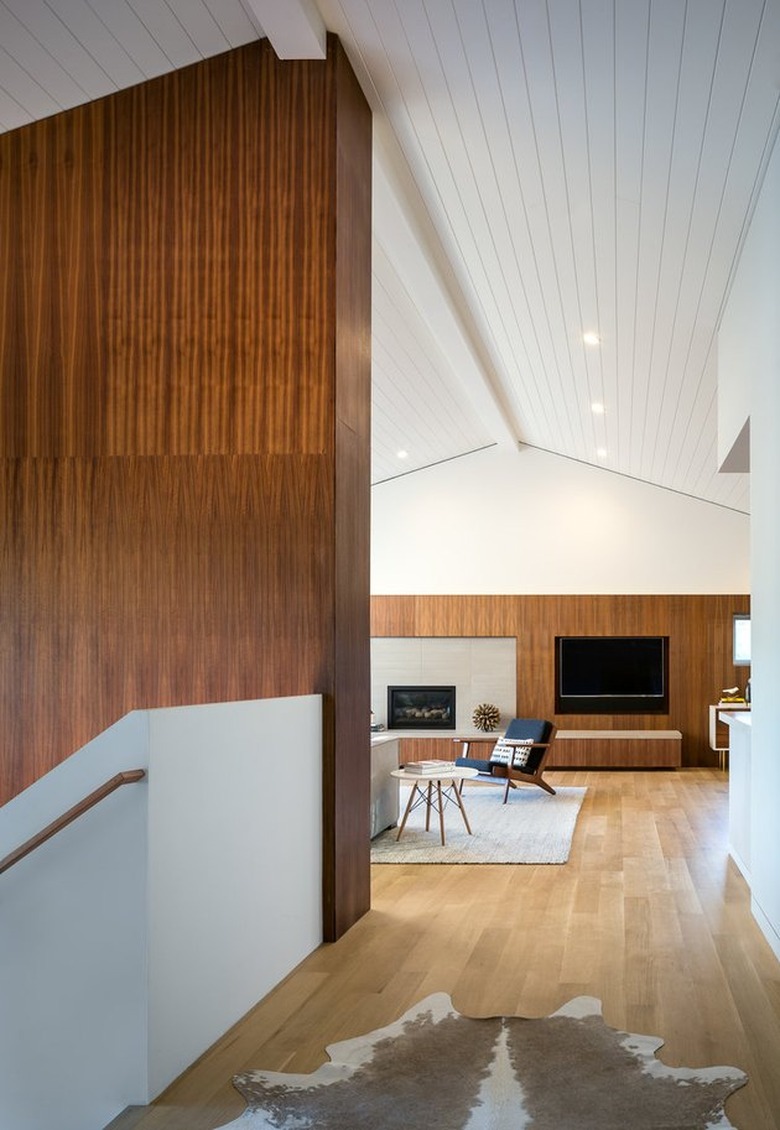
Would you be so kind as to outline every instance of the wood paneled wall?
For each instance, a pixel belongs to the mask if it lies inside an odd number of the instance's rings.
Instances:
[[[682,752],[684,766],[717,766],[717,756],[708,747],[708,707],[725,687],[738,685],[744,690],[748,670],[732,666],[732,613],[750,611],[748,595],[723,595],[397,596],[373,596],[371,634],[376,637],[489,636],[517,638],[517,714],[550,718],[562,729],[678,729],[683,733]],[[554,710],[554,639],[561,635],[649,635],[669,635],[669,714],[627,715],[555,715]]]
[[[325,933],[334,938],[368,908],[369,527],[371,114],[337,39],[330,38],[327,62],[280,62],[264,40],[0,137],[0,579],[0,693],[4,722],[0,743],[0,804],[131,709],[290,694],[325,694]]]

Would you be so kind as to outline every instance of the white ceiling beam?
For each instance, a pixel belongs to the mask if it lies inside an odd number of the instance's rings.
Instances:
[[[326,56],[326,26],[313,0],[246,0],[277,55],[281,59],[315,59],[324,60]]]
[[[475,328],[470,325],[456,294],[457,287],[453,279],[446,283],[447,265],[439,263],[430,246],[430,231],[420,230],[421,219],[398,177],[399,167],[403,163],[391,134],[382,118],[374,117],[373,205],[374,237],[405,287],[409,296],[423,315],[427,326],[456,382],[497,445],[517,447],[519,431],[508,409],[496,392],[497,383],[491,359]]]

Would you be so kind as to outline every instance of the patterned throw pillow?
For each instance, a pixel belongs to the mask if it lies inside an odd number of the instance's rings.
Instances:
[[[489,759],[490,763],[505,766],[511,763],[512,767],[520,769],[525,767],[532,751],[533,739],[517,739],[510,742],[501,737],[496,743]],[[519,740],[520,745],[516,744]],[[525,746],[530,748],[521,748]]]
[[[506,742],[504,738],[499,738],[496,743],[489,758],[489,763],[499,765],[508,765],[512,754],[512,747]]]
[[[532,752],[533,739],[518,739],[522,744],[513,746],[513,751],[512,766],[517,769],[524,769],[528,762]]]

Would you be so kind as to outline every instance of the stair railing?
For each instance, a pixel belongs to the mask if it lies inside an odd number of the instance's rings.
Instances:
[[[0,874],[6,871],[120,787],[124,785],[139,781],[147,775],[144,768],[119,772],[31,838],[0,860]]]

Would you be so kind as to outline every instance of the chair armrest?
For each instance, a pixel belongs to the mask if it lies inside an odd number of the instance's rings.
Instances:
[[[522,747],[529,750],[542,751],[532,757],[534,764],[521,768],[509,765],[507,774],[510,778],[514,775],[534,776],[542,771],[548,755],[549,750],[554,741],[557,731],[557,727],[553,725],[547,740],[543,742],[529,742],[522,739],[504,739],[506,744],[515,747]]]

